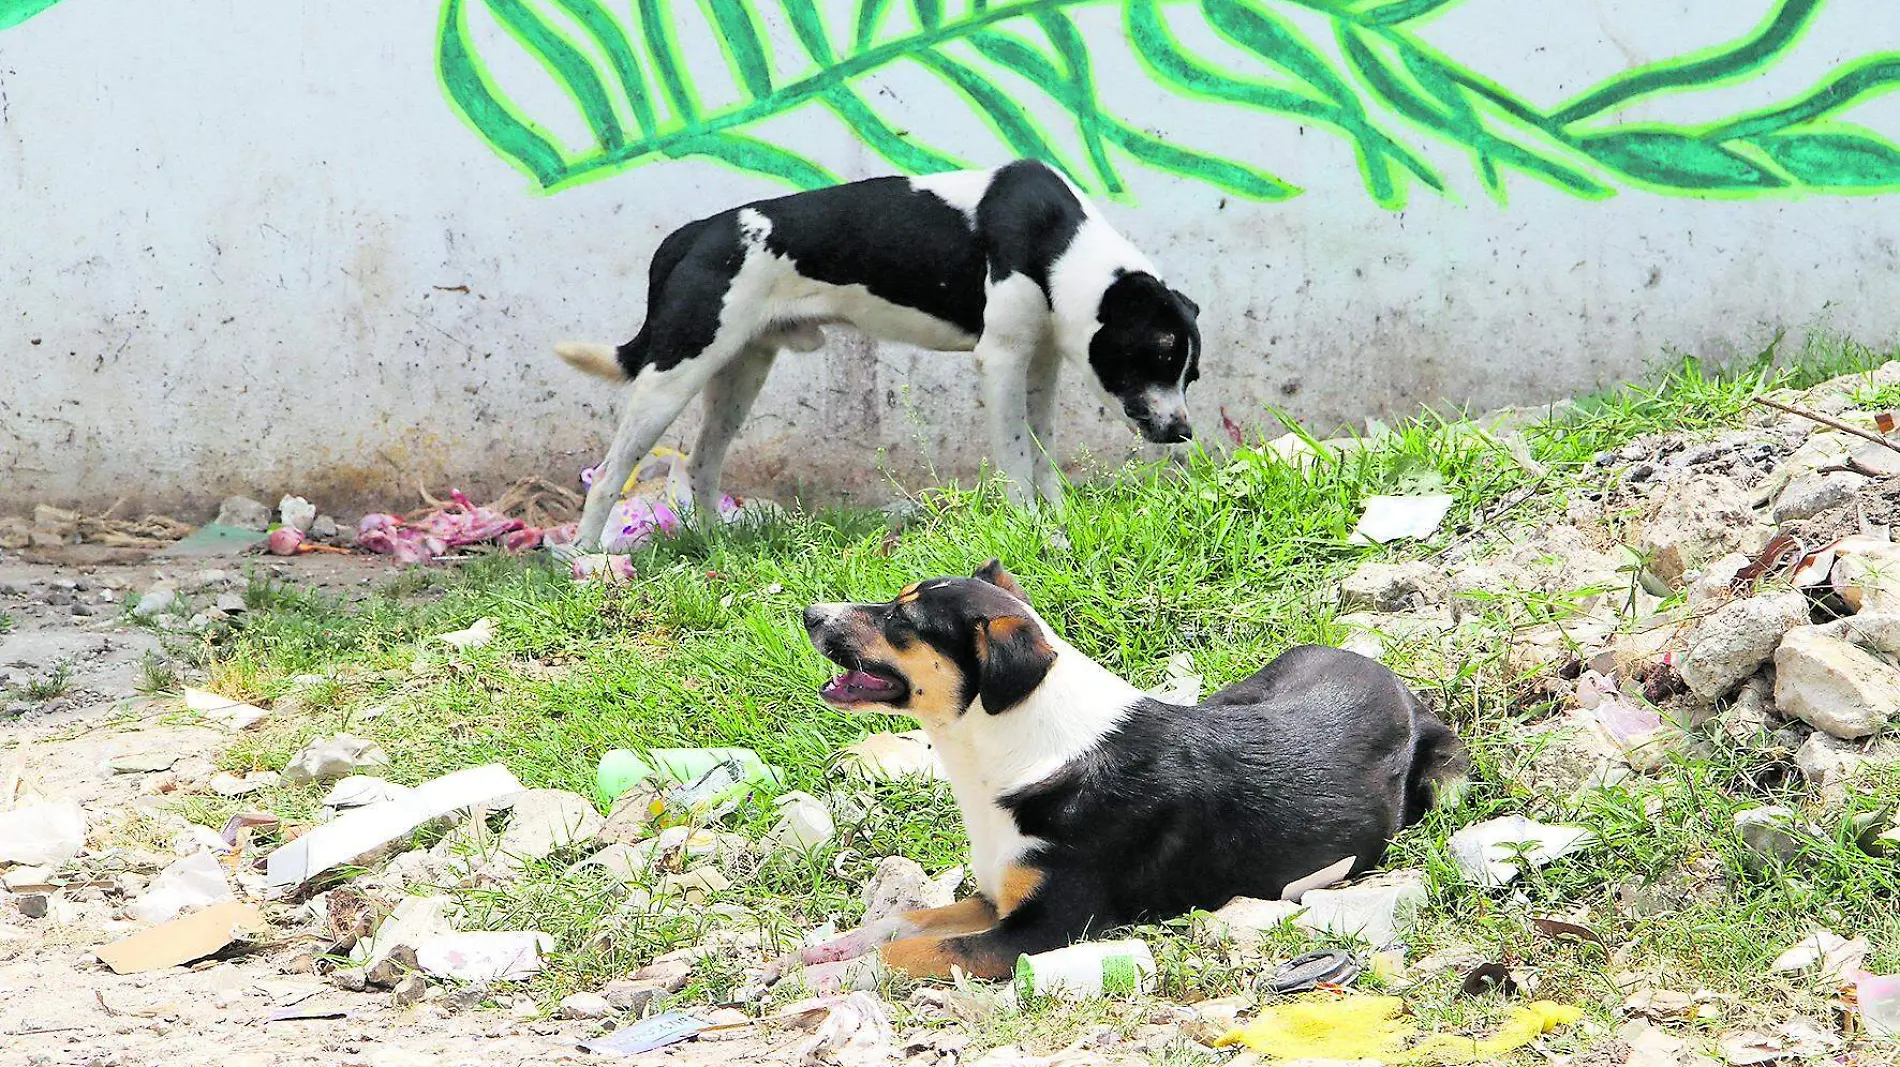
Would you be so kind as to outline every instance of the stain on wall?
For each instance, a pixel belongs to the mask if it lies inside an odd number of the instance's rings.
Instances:
[[[59,0],[0,0],[0,31],[22,22],[59,2]]]
[[[1900,188],[1900,146],[1841,117],[1854,105],[1900,86],[1900,52],[1878,53],[1844,63],[1816,82],[1758,109],[1690,124],[1625,120],[1633,105],[1721,86],[1766,72],[1794,49],[1826,0],[1777,0],[1749,33],[1687,53],[1633,66],[1555,105],[1542,105],[1432,46],[1420,31],[1465,0],[751,0],[705,0],[704,15],[721,48],[714,54],[681,47],[682,24],[702,17],[697,6],[654,0],[611,6],[599,0],[444,0],[436,61],[447,96],[478,136],[547,192],[665,160],[702,157],[803,189],[840,180],[793,143],[760,134],[756,126],[814,107],[832,112],[889,168],[914,175],[968,167],[967,147],[925,130],[899,128],[861,83],[889,67],[916,67],[940,80],[1017,155],[1050,161],[1097,195],[1124,194],[1123,169],[1142,166],[1254,200],[1285,200],[1303,193],[1265,161],[1185,147],[1110,107],[1099,88],[1093,43],[1074,17],[1086,9],[1112,7],[1154,93],[1171,108],[1231,111],[1230,127],[1242,142],[1250,117],[1287,117],[1350,141],[1367,194],[1384,207],[1399,210],[1416,190],[1445,194],[1446,177],[1417,151],[1425,141],[1459,148],[1492,198],[1505,201],[1508,175],[1522,175],[1584,199],[1608,198],[1624,187],[1701,198],[1890,193]],[[591,134],[591,143],[570,147],[499,85],[483,48],[524,50],[556,80]],[[1080,150],[1064,150],[1041,114],[1019,102],[1011,87],[1026,82],[1069,123]],[[1202,53],[1184,34],[1190,23],[1253,61],[1245,72]],[[479,5],[507,31],[507,45],[477,45],[469,15]],[[695,88],[703,81],[736,82],[738,99],[709,107]],[[775,49],[767,16],[782,19],[796,47]]]

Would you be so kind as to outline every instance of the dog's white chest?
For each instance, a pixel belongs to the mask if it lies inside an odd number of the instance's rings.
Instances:
[[[999,899],[1008,871],[1022,856],[1036,845],[1036,840],[1021,833],[1012,814],[997,804],[997,798],[1009,789],[1007,784],[991,782],[976,751],[952,736],[934,741],[948,773],[971,844],[971,866],[978,890],[991,901]]]

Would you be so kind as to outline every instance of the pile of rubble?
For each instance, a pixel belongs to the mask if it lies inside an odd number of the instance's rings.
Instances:
[[[1426,561],[1364,563],[1338,591],[1350,648],[1401,663],[1425,677],[1504,650],[1501,673],[1530,703],[1548,702],[1558,713],[1531,725],[1517,750],[1529,754],[1513,773],[1538,798],[1563,798],[1637,774],[1666,774],[1673,763],[1727,746],[1757,764],[1800,773],[1822,806],[1840,807],[1860,774],[1900,761],[1900,742],[1881,735],[1900,722],[1900,551],[1891,525],[1900,514],[1900,438],[1892,414],[1855,408],[1855,398],[1900,381],[1900,362],[1866,375],[1850,375],[1799,394],[1776,394],[1741,429],[1708,440],[1686,432],[1643,438],[1597,458],[1601,487],[1573,493],[1563,522],[1506,527]],[[1736,816],[1744,840],[1768,862],[1792,858],[1807,827],[1786,807],[1765,806]],[[1900,851],[1900,831],[1876,819],[1860,830],[1870,852]]]

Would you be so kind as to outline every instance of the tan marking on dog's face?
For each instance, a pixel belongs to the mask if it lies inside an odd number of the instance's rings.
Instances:
[[[886,664],[898,671],[909,685],[909,697],[900,711],[926,725],[936,725],[952,721],[967,708],[965,679],[962,671],[939,650],[921,640],[899,645],[879,633],[870,644],[865,658]]]
[[[996,907],[1000,914],[1006,915],[1015,910],[1039,889],[1044,879],[1044,871],[1028,866],[1013,866],[1006,871]]]

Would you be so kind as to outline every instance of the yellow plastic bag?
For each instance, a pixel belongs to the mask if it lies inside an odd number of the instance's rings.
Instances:
[[[1407,1049],[1406,1043],[1418,1033],[1415,1025],[1399,1016],[1405,1004],[1398,997],[1350,996],[1336,1000],[1306,999],[1265,1009],[1249,1026],[1228,1032],[1215,1043],[1220,1047],[1241,1044],[1274,1060],[1325,1059],[1380,1059],[1390,1063],[1461,1064],[1489,1062],[1507,1052],[1521,1048],[1540,1035],[1578,1020],[1581,1009],[1544,1000],[1513,1008],[1510,1018],[1494,1035],[1481,1039],[1445,1034],[1428,1035]]]

